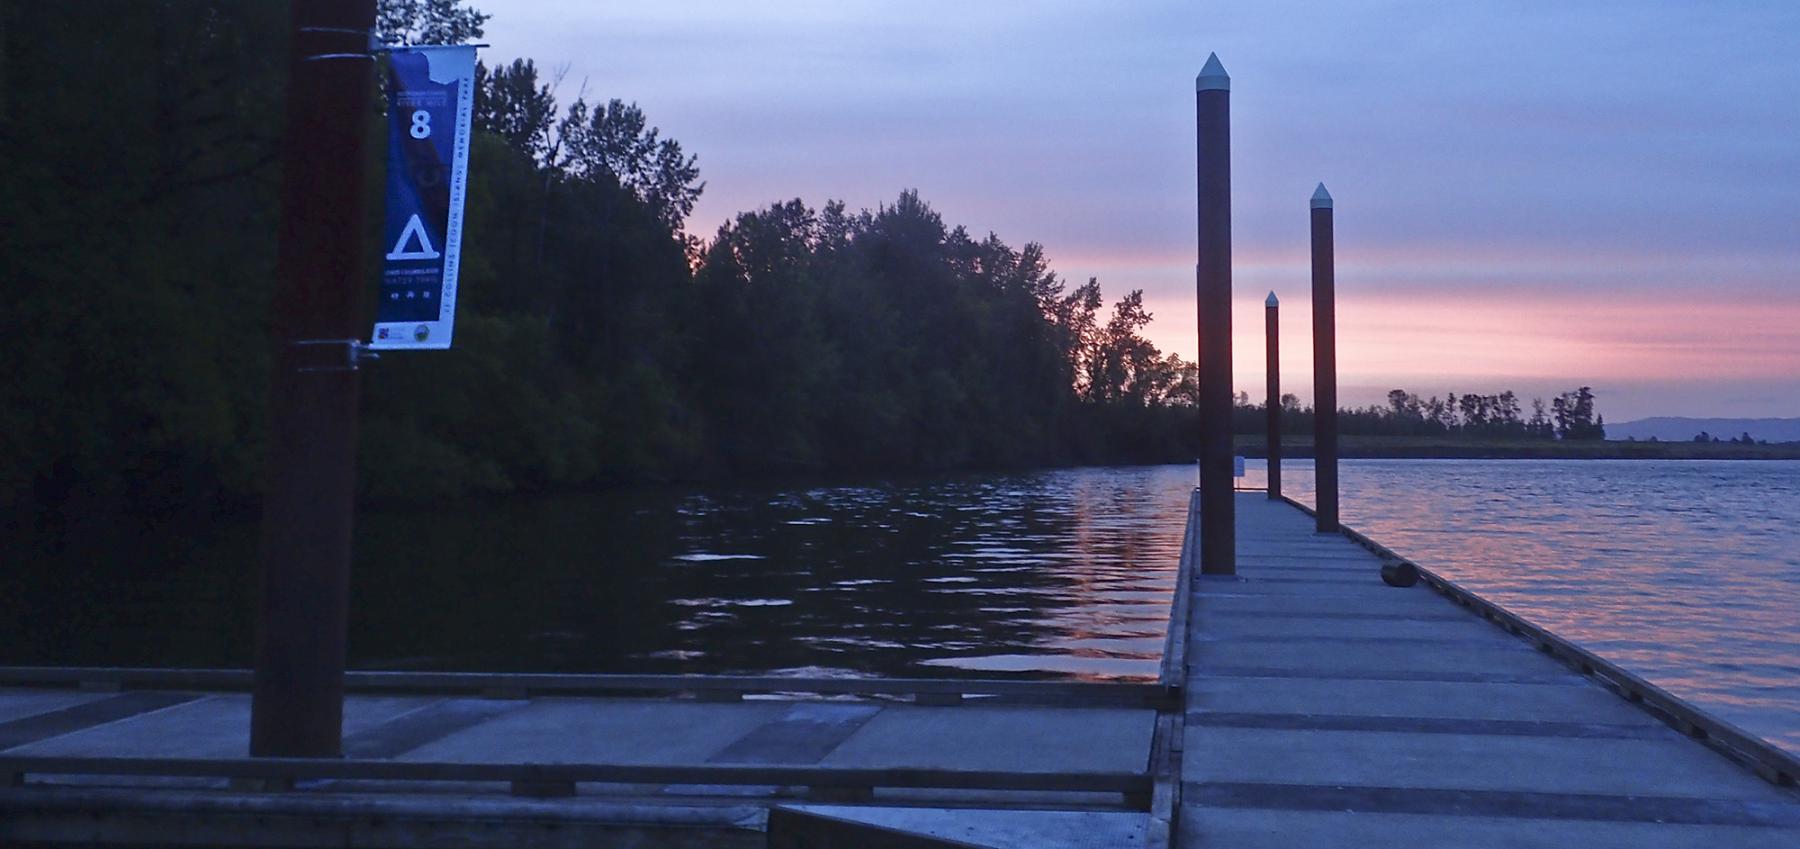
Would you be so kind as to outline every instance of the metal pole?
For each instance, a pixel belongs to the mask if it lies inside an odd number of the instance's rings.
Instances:
[[[1311,198],[1311,233],[1315,406],[1314,427],[1316,493],[1316,529],[1322,534],[1339,530],[1337,379],[1336,375],[1333,210],[1333,199],[1321,182]]]
[[[1265,323],[1267,384],[1266,417],[1267,493],[1270,500],[1281,499],[1280,387],[1279,362],[1279,301],[1271,290],[1265,302]]]
[[[282,165],[281,224],[272,319],[273,361],[268,475],[261,538],[261,601],[251,719],[251,755],[275,757],[334,757],[340,755],[358,386],[355,342],[363,329],[357,316],[364,275],[365,140],[368,136],[374,64],[369,51],[375,0],[294,0]]]
[[[1196,81],[1197,183],[1198,228],[1197,303],[1198,308],[1201,445],[1201,570],[1203,574],[1235,575],[1235,533],[1232,422],[1233,407],[1232,376],[1229,77],[1215,53],[1209,57]]]

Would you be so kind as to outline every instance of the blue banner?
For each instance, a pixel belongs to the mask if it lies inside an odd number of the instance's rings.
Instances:
[[[443,349],[451,347],[473,99],[475,48],[470,46],[396,48],[390,52],[388,70],[389,122],[383,272],[371,347],[378,349]]]

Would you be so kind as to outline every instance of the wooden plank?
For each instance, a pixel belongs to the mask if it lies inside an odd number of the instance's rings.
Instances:
[[[188,693],[125,693],[82,703],[25,717],[0,724],[0,750],[16,747],[40,740],[197,700],[202,696]]]
[[[1545,820],[1568,819],[1610,822],[1633,822],[1669,825],[1746,826],[1769,828],[1800,828],[1800,806],[1781,802],[1665,796],[1578,794],[1435,788],[1304,785],[1216,782],[1196,782],[1186,790],[1195,803],[1218,808],[1256,808],[1290,810],[1493,817]]]
[[[1171,712],[1159,716],[1151,763],[1152,788],[1149,809],[1150,816],[1146,834],[1146,849],[1169,849],[1174,843],[1178,828],[1181,788],[1180,751],[1174,744],[1182,738],[1182,712]]]
[[[614,695],[685,692],[715,696],[751,693],[805,693],[827,695],[893,695],[921,697],[990,696],[1025,702],[1105,706],[1153,707],[1174,704],[1175,693],[1162,683],[1041,681],[994,679],[793,678],[773,676],[728,676],[350,671],[345,679],[347,691],[367,693],[433,693],[498,694],[513,698],[534,694],[575,695]],[[227,691],[247,691],[251,685],[251,671],[232,669],[143,669],[108,667],[0,667],[0,685],[67,686],[101,683],[128,688]]]
[[[1197,726],[1297,730],[1365,731],[1411,733],[1651,740],[1668,740],[1669,730],[1653,724],[1631,725],[1592,722],[1482,719],[1356,714],[1245,713],[1197,711],[1186,715],[1186,723]]]
[[[1175,845],[1178,836],[1181,802],[1183,743],[1185,736],[1185,717],[1191,695],[1188,690],[1188,645],[1191,639],[1194,578],[1198,540],[1199,492],[1197,488],[1190,493],[1189,509],[1179,556],[1177,573],[1159,681],[1179,695],[1179,708],[1158,715],[1149,766],[1152,782],[1146,838],[1147,849],[1167,849]]]
[[[1171,601],[1169,623],[1167,627],[1162,661],[1160,665],[1159,683],[1178,692],[1185,681],[1186,660],[1191,602],[1194,549],[1197,544],[1198,489],[1191,493],[1186,525],[1178,562],[1177,577]]]
[[[813,702],[799,704],[778,719],[759,727],[708,758],[710,763],[765,764],[815,764],[840,745],[884,708],[877,705],[862,703]]]
[[[216,790],[120,788],[69,785],[0,794],[0,846],[165,846],[291,849],[298,847],[533,847],[537,849],[584,849],[601,846],[657,847],[661,849],[764,849],[763,804],[751,801],[738,802],[585,798],[575,805],[488,794],[346,793],[229,793]]]
[[[450,735],[522,708],[529,703],[479,699],[446,699],[354,733],[346,735],[343,740],[343,754],[350,759],[369,759],[394,757]]]
[[[975,844],[879,826],[849,819],[828,816],[812,811],[802,811],[778,806],[770,810],[768,820],[767,849],[983,849]]]
[[[809,787],[970,789],[1148,794],[1151,779],[1143,773],[1097,772],[1015,772],[945,769],[706,765],[630,765],[574,763],[486,763],[282,758],[220,759],[30,757],[0,757],[0,775],[79,775],[312,780],[505,782],[549,785],[582,782],[624,784],[805,786]]]

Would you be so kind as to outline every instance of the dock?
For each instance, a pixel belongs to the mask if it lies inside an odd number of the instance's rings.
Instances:
[[[1405,559],[1357,533],[1317,534],[1303,506],[1248,491],[1236,497],[1237,575],[1198,575],[1197,503],[1190,507],[1160,680],[1145,683],[351,672],[341,760],[248,758],[248,671],[0,668],[0,844],[269,846],[1069,847],[1505,846],[1510,847],[1790,847],[1800,845],[1795,759],[1425,569],[1414,587],[1387,586],[1379,569]]]
[[[1428,571],[1415,587],[1397,588],[1382,583],[1378,570],[1399,556],[1357,533],[1316,535],[1310,515],[1298,504],[1240,492],[1236,501],[1238,555],[1236,576],[1194,576],[1188,615],[1178,845],[1186,847],[1365,847],[1392,846],[1524,847],[1800,847],[1800,806],[1793,758]]]

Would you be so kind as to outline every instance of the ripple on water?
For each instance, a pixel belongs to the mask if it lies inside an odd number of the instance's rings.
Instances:
[[[767,558],[763,555],[751,554],[724,554],[704,552],[697,552],[676,555],[671,559],[693,563],[702,563],[720,561],[747,560],[763,560]]]

